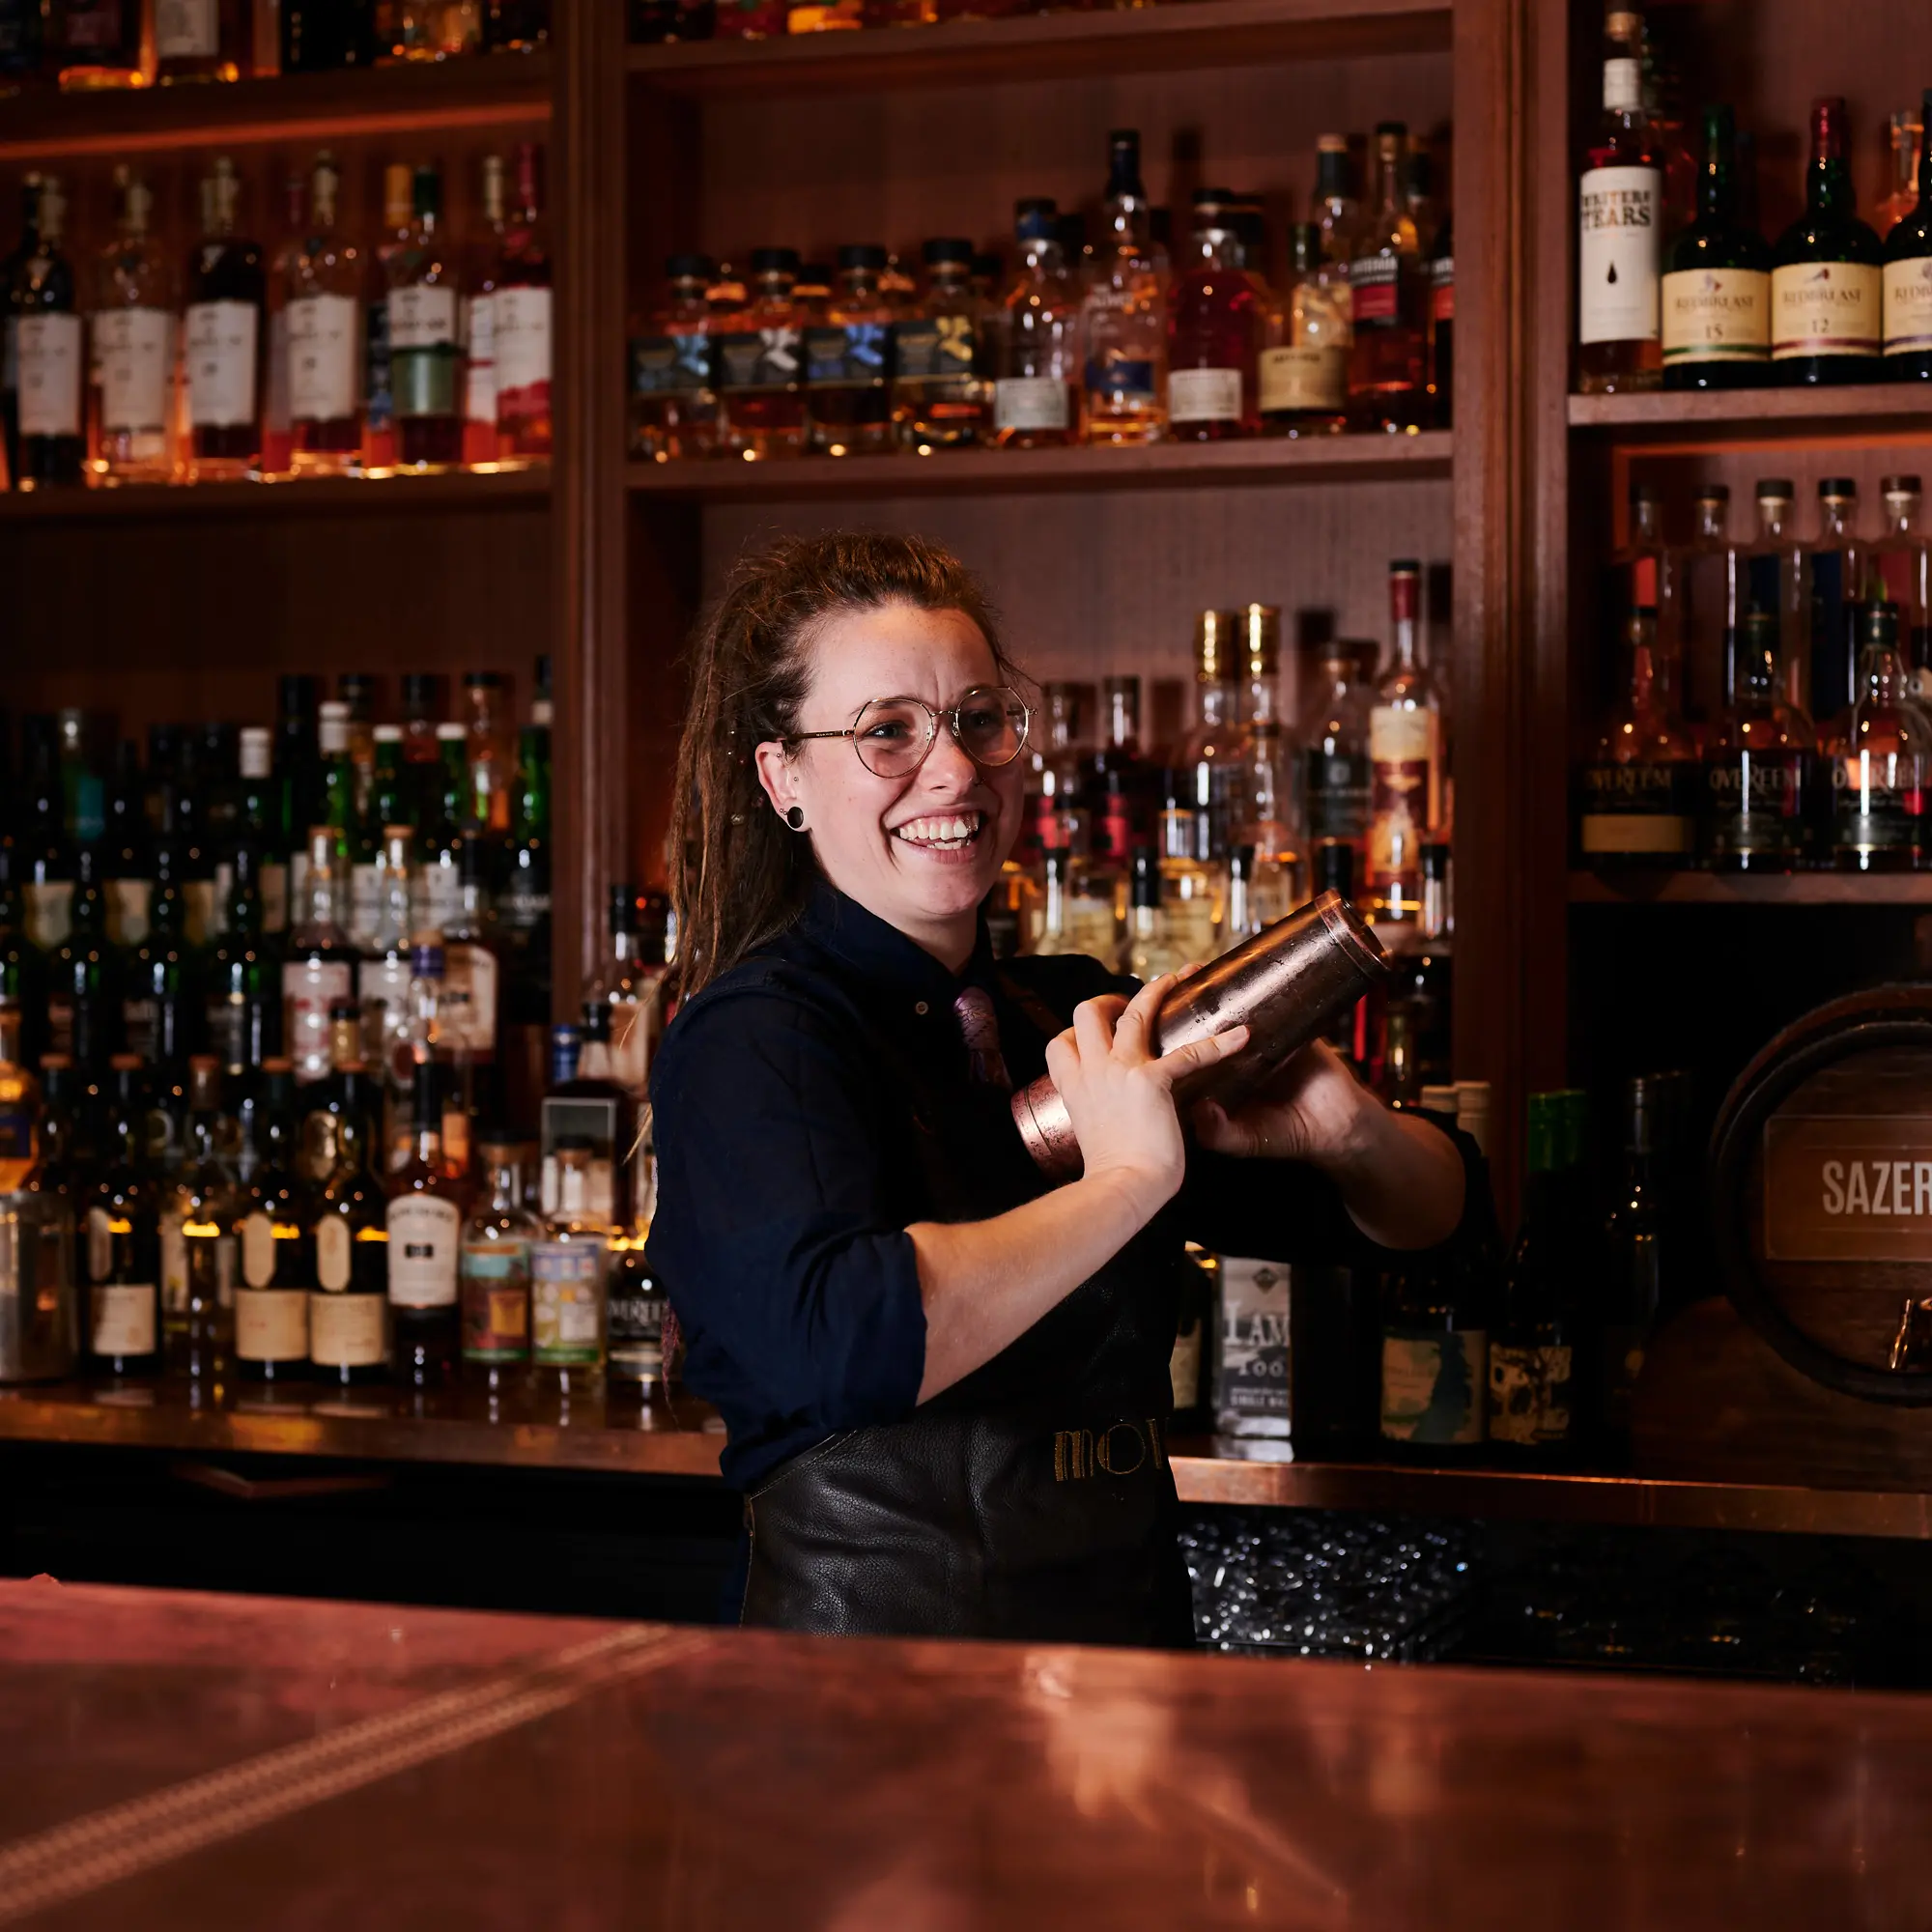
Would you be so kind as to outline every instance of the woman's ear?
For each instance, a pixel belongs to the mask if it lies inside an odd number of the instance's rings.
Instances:
[[[781,817],[793,807],[801,804],[798,768],[781,741],[765,741],[755,746],[754,758],[759,782],[775,811]]]

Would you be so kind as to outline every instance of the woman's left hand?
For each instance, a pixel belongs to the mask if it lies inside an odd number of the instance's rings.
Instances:
[[[1214,1100],[1202,1100],[1194,1110],[1193,1124],[1201,1145],[1228,1155],[1305,1160],[1321,1164],[1347,1159],[1361,1149],[1373,1099],[1331,1047],[1319,1039],[1286,1062],[1260,1092],[1230,1113]]]

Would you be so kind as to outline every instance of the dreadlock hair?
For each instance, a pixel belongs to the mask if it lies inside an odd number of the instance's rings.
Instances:
[[[737,559],[720,598],[697,629],[692,655],[692,700],[678,751],[671,834],[672,895],[679,937],[678,995],[688,998],[781,932],[799,915],[817,871],[809,838],[785,827],[761,788],[753,757],[757,744],[793,738],[810,673],[810,644],[826,620],[841,612],[869,611],[895,604],[930,611],[958,611],[980,627],[1004,679],[1018,675],[1002,646],[991,607],[974,576],[949,551],[916,536],[864,532],[787,538]]]

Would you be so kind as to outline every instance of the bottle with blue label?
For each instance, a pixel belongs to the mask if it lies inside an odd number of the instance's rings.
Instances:
[[[718,401],[712,366],[710,287],[717,273],[712,260],[700,254],[674,254],[666,261],[666,290],[646,331],[631,341],[631,454],[650,462],[711,454],[716,442]]]
[[[1102,232],[1082,301],[1085,343],[1085,419],[1087,440],[1093,443],[1134,444],[1159,440],[1166,422],[1165,343],[1166,263],[1152,237],[1151,213],[1140,174],[1139,134],[1132,128],[1111,132],[1109,177],[1101,213]]]
[[[894,447],[891,350],[895,312],[879,284],[888,257],[881,245],[858,244],[839,248],[837,278],[822,319],[804,330],[806,391],[811,451],[834,456],[887,452]]]

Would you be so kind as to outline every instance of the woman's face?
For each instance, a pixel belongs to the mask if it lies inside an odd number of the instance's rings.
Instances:
[[[820,867],[834,886],[957,969],[973,950],[978,909],[1017,836],[1026,763],[1023,756],[998,768],[980,767],[965,753],[943,718],[929,752],[915,774],[884,779],[863,765],[850,739],[821,739],[800,744],[790,755],[775,742],[756,748],[760,780],[777,811],[799,806]],[[892,605],[838,614],[822,624],[810,647],[810,681],[800,713],[801,731],[836,731],[849,727],[868,700],[914,696],[939,713],[974,687],[997,685],[1003,678],[987,640],[975,622],[960,611]]]

